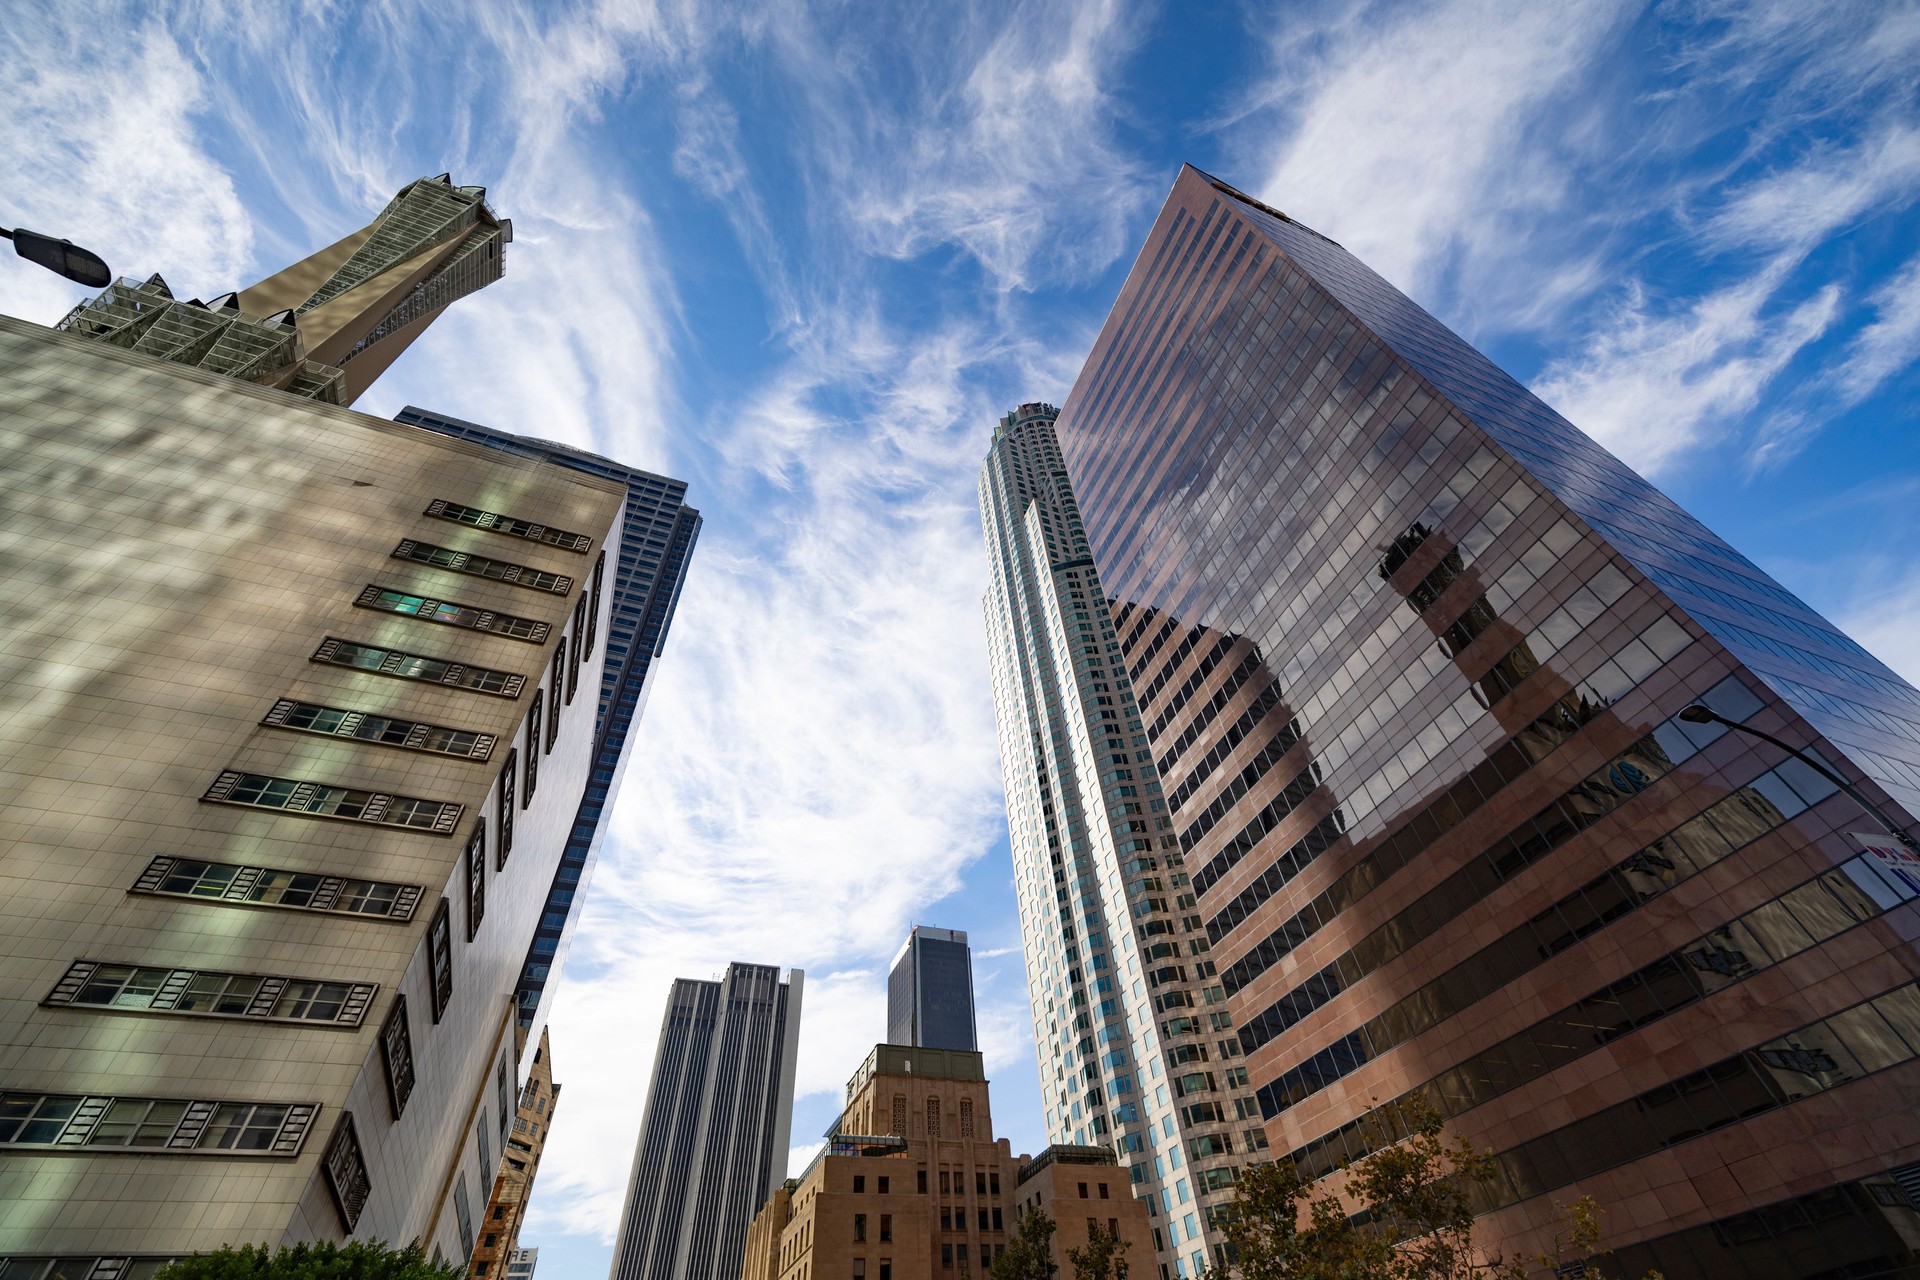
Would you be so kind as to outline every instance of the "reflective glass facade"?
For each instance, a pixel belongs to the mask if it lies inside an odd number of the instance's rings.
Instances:
[[[978,1050],[970,951],[965,932],[915,925],[889,971],[888,1044],[968,1051]]]
[[[1160,1266],[1169,1274],[1195,1275],[1224,1245],[1215,1222],[1202,1211],[1203,1187],[1228,1192],[1240,1166],[1266,1143],[1189,875],[1191,865],[1179,846],[1155,755],[1054,434],[1055,408],[1029,403],[1002,419],[983,470],[980,497],[991,567],[985,610],[1013,859],[1049,1142],[1112,1147],[1126,1168],[1134,1196],[1146,1201]]]
[[[616,552],[610,549],[605,579],[611,598],[604,671],[596,707],[594,764],[515,992],[519,1022],[529,1028],[545,1019],[541,1007],[550,975],[562,964],[575,918],[572,906],[589,881],[604,831],[602,819],[625,771],[629,733],[645,707],[654,660],[661,656],[702,520],[699,512],[684,503],[686,483],[550,442],[520,436],[407,406],[395,419],[502,451],[618,481],[627,485],[622,541]]]
[[[1608,1209],[1608,1243],[1675,1276],[1913,1274],[1919,1154],[1914,881],[1901,848],[1857,801],[1752,729],[1813,753],[1898,825],[1920,804],[1920,694],[1338,245],[1191,168],[1183,170],[1056,424],[1176,831],[1273,1153],[1320,1178],[1362,1150],[1356,1122],[1373,1102],[1418,1091],[1501,1165],[1481,1205],[1483,1238],[1497,1248],[1540,1248],[1555,1225],[1554,1201],[1590,1193]],[[1701,700],[1741,729],[1680,721],[1678,711]]]

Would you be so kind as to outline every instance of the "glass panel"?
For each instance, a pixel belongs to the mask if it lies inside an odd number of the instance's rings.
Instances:
[[[298,907],[309,905],[321,882],[321,877],[309,874],[300,874],[282,871],[265,871],[257,879],[247,895],[249,900]]]
[[[164,1146],[177,1127],[186,1109],[186,1103],[178,1101],[155,1101],[144,1119],[127,1144],[134,1146]]]
[[[87,1139],[89,1145],[126,1145],[152,1105],[147,1099],[120,1099],[113,1102]]]

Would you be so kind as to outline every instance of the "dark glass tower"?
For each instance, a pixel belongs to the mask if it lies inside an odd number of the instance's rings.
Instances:
[[[785,1178],[804,975],[793,969],[782,983],[778,967],[734,963],[720,981],[675,980],[668,1002],[618,1235],[610,1280],[733,1280],[741,1275],[749,1223]]]
[[[889,976],[888,1044],[971,1051],[978,1050],[970,949],[964,932],[915,925],[892,965]]]
[[[607,573],[612,598],[604,674],[596,713],[594,766],[515,992],[521,1027],[531,1028],[544,1018],[542,1004],[550,974],[562,964],[574,921],[573,904],[590,879],[604,833],[603,817],[626,769],[628,735],[644,709],[656,661],[662,654],[702,519],[699,512],[685,504],[685,482],[628,467],[599,456],[551,442],[524,437],[407,406],[395,419],[518,456],[539,459],[627,485],[622,541]]]
[[[1902,836],[1920,802],[1920,693],[1335,243],[1190,167],[1182,171],[1056,423],[1112,612],[1273,1154],[1319,1179],[1366,1149],[1359,1122],[1372,1102],[1421,1093],[1461,1135],[1497,1152],[1498,1176],[1480,1202],[1482,1240],[1510,1254],[1543,1246],[1560,1202],[1587,1193],[1604,1205],[1615,1270],[1683,1277],[1919,1274],[1920,1130],[1910,1119],[1920,1082],[1920,925]],[[1249,733],[1263,688],[1284,689],[1292,731]],[[1232,646],[1243,639],[1272,671],[1248,680]],[[1762,734],[1771,735],[1846,779],[1856,797]],[[1699,702],[1736,727],[1679,718]],[[1226,1202],[1206,1186],[1202,1213]]]

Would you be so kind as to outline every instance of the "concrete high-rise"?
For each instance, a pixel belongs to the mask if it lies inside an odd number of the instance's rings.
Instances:
[[[588,887],[605,832],[604,818],[627,769],[629,734],[644,710],[702,523],[700,512],[685,504],[686,483],[549,441],[535,440],[409,406],[395,419],[539,463],[567,468],[624,484],[626,493],[619,546],[612,562],[606,651],[593,721],[594,761],[516,987],[517,1016],[524,1030],[545,1024],[548,981],[563,962],[577,916],[575,906]]]
[[[1056,1223],[1052,1257],[1060,1275],[1074,1274],[1067,1251],[1087,1245],[1096,1226],[1122,1241],[1129,1266],[1144,1267],[1151,1249],[1146,1215],[1109,1147],[1051,1146],[1036,1157],[1014,1155],[1007,1139],[995,1136],[982,1056],[976,1052],[885,1044],[876,1046],[847,1085],[844,1109],[808,1169],[775,1189],[750,1226],[740,1280],[776,1280],[798,1276],[849,1277],[855,1280],[914,1280],[988,1274],[1027,1212],[1046,1212]]]
[[[972,1051],[978,1049],[970,950],[965,932],[914,925],[890,969],[888,999],[888,1042],[893,1044]]]
[[[734,963],[718,981],[676,979],[669,996],[610,1272],[612,1280],[732,1280],[740,1274],[749,1223],[786,1175],[803,984],[803,972],[793,969],[783,983],[778,967]]]
[[[1266,1144],[1221,989],[1140,709],[1054,434],[1054,407],[1024,404],[1000,421],[983,470],[979,494],[991,565],[985,613],[1015,876],[1049,1141],[1112,1146],[1126,1166],[1132,1193],[1148,1203],[1160,1266],[1170,1272],[1223,1246],[1219,1215],[1202,1209],[1205,1191],[1224,1201],[1248,1152]]]
[[[1904,834],[1920,804],[1920,693],[1337,244],[1192,168],[1183,169],[1056,423],[1092,554],[1117,604],[1089,618],[1101,652],[1112,630],[1137,681],[1143,721],[1273,1154],[1322,1179],[1367,1149],[1360,1121],[1373,1101],[1421,1093],[1461,1135],[1496,1153],[1498,1175],[1479,1202],[1482,1239],[1509,1252],[1540,1246],[1556,1224],[1556,1203],[1587,1193],[1604,1205],[1613,1270],[1690,1278],[1912,1275],[1920,1232],[1920,1000],[1915,858]],[[1046,906],[1043,877],[1022,888]],[[1721,720],[1679,714],[1699,702]]]
[[[104,1280],[146,1276],[167,1257],[231,1243],[416,1237],[440,1257],[467,1258],[514,1120],[519,1036],[515,995],[601,749],[587,702],[603,689],[611,646],[631,481],[350,412],[300,383],[382,363],[450,298],[496,274],[504,230],[470,190],[427,181],[449,241],[399,224],[421,212],[417,183],[334,265],[317,268],[285,315],[170,302],[118,332],[83,315],[62,332],[0,318],[0,438],[9,472],[0,492],[0,627],[0,926],[11,956],[0,978],[0,1256],[23,1275],[42,1263]],[[302,340],[242,361],[231,348],[291,323]]]
[[[449,174],[408,183],[369,225],[257,284],[204,301],[176,301],[162,277],[118,281],[61,320],[60,329],[158,358],[333,404],[350,405],[452,302],[499,279],[513,226],[490,210],[482,187],[453,185]]]

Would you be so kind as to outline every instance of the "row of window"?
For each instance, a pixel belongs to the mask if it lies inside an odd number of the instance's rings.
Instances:
[[[1863,854],[1688,942],[1409,1091],[1422,1094],[1448,1119],[1553,1071],[1583,1055],[1687,1007],[1917,896],[1914,889],[1872,854]],[[1370,1153],[1362,1121],[1354,1121],[1290,1154],[1309,1181],[1324,1176]]]
[[[377,988],[374,984],[335,982],[279,976],[115,964],[82,960],[74,962],[42,1003],[48,1006],[76,1006],[211,1016],[258,1018],[356,1027],[360,1024]]]
[[[561,596],[570,595],[574,580],[569,576],[534,569],[528,566],[461,551],[407,538],[398,543],[391,557],[427,564],[453,572],[485,578]]]
[[[48,1094],[0,1091],[0,1148],[83,1150],[148,1148],[172,1152],[251,1153],[281,1156],[296,1155],[318,1110],[318,1105]]]
[[[330,785],[301,780],[225,770],[216,779],[202,798],[208,802],[268,809],[320,817],[410,828],[444,836],[452,834],[465,808],[459,804]]]
[[[298,873],[252,865],[225,863],[160,855],[154,858],[130,891],[136,893],[186,896],[249,905],[369,916],[404,923],[412,918],[422,892],[420,887],[324,873]]]
[[[398,650],[328,637],[314,654],[310,661],[346,667],[395,678],[441,684],[509,698],[517,698],[524,687],[525,677],[519,674],[427,657]]]
[[[552,629],[546,622],[368,584],[352,603],[357,607],[417,617],[424,621],[478,631],[535,644],[543,644]]]
[[[496,736],[283,698],[275,703],[261,722],[266,725],[328,736],[352,738],[405,749],[487,761],[497,740]]]
[[[445,519],[479,529],[540,542],[567,550],[583,554],[590,548],[592,540],[586,535],[552,528],[548,526],[443,500],[434,500],[424,512],[427,516]]]

